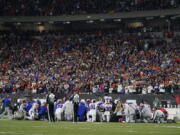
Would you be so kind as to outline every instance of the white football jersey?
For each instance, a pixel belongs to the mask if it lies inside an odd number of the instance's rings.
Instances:
[[[112,108],[112,104],[104,104],[105,111],[111,112]]]

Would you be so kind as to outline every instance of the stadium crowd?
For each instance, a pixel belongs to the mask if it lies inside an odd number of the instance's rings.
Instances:
[[[151,10],[160,9],[179,8],[180,4],[179,0],[112,0],[114,1],[106,0],[55,0],[27,0],[29,1],[23,0],[15,0],[17,1],[11,0],[0,0],[0,16],[37,16],[68,15],[80,14],[99,13],[104,13],[125,12],[134,11]]]
[[[53,98],[51,97],[50,103],[47,99],[46,101],[42,101],[39,99],[22,99],[18,101],[11,101],[11,97],[7,96],[2,100],[0,100],[0,118],[4,117],[4,115],[7,115],[9,119],[22,120],[49,120],[50,122],[61,121],[73,121],[78,122],[76,121],[99,122],[111,122],[109,121],[118,122],[146,122],[168,123],[168,114],[167,110],[162,107],[158,102],[154,106],[153,110],[147,101],[142,101],[139,105],[135,102],[129,101],[123,102],[119,99],[113,100],[111,96],[105,95],[104,98],[99,97],[98,99],[82,99],[79,102],[79,95],[75,94],[74,96],[68,97],[61,99]],[[51,103],[53,107],[51,112],[48,104]],[[75,109],[75,104],[77,104],[77,109]],[[52,97],[53,93],[49,93]]]
[[[52,88],[58,93],[72,93],[75,91],[82,93],[112,93],[129,94],[133,93],[140,94],[147,94],[153,93],[157,94],[162,93],[172,93],[178,91],[178,86],[180,83],[180,58],[179,47],[180,39],[178,36],[173,38],[172,41],[168,42],[163,38],[147,33],[143,33],[125,34],[118,31],[105,32],[101,31],[89,33],[83,33],[63,34],[59,32],[44,32],[40,33],[24,32],[15,33],[11,32],[2,32],[0,38],[0,93],[48,93]]]

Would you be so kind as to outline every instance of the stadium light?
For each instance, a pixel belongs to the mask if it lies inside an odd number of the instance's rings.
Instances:
[[[21,25],[21,23],[19,22],[17,22],[17,25]]]
[[[43,23],[39,22],[36,24],[40,25]]]
[[[44,26],[40,25],[42,26],[37,26],[36,30],[40,32],[44,31],[45,30],[45,26]]]
[[[104,22],[106,20],[104,19],[100,19],[101,22]]]
[[[160,18],[164,18],[166,16],[162,15],[161,14]]]
[[[121,21],[120,17],[119,19],[114,19],[115,22],[121,22]]]
[[[128,26],[134,28],[143,27],[143,23],[141,22],[131,22],[133,23],[129,23]]]
[[[54,24],[54,22],[53,21],[49,21],[49,24]]]
[[[92,20],[90,20],[85,22],[89,23],[93,23],[95,21]]]
[[[63,24],[70,24],[72,22],[68,21],[64,21],[66,22],[63,22]]]
[[[21,25],[21,22],[17,22],[13,24],[16,25],[18,26]]]
[[[64,23],[69,24],[70,24],[70,21],[67,21]]]
[[[146,20],[150,20],[154,19],[154,17],[146,17]]]

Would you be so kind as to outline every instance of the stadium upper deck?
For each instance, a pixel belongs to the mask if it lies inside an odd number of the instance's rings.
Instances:
[[[68,15],[87,14],[108,13],[127,12],[134,11],[155,10],[157,10],[179,8],[180,4],[180,0],[27,0],[0,0],[0,16],[47,16]]]

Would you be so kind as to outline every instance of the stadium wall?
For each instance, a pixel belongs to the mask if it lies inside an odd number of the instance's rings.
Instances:
[[[145,95],[139,94],[141,95],[131,94],[127,95],[113,94],[109,94],[110,97],[111,95],[113,99],[121,99],[124,103],[127,100],[136,100],[136,101],[138,104],[143,101],[145,100],[152,106],[153,106],[153,102],[156,97],[157,97],[160,99],[162,107],[170,107],[172,108],[177,106],[176,102],[175,95],[171,94],[155,95],[154,94],[148,95],[149,94]],[[45,99],[46,95],[44,94],[9,94],[11,98],[19,99],[28,98],[36,98]],[[80,94],[80,98],[83,99],[97,99],[99,97],[103,97],[106,95],[101,93],[100,93],[98,94]],[[56,94],[57,98],[69,97],[72,95],[70,94]],[[1,94],[0,97],[2,98],[6,96],[8,94]]]
[[[149,17],[161,17],[173,15],[177,15],[178,18],[180,14],[180,9],[168,9],[166,10],[161,10],[143,11],[139,11],[123,13],[118,13],[100,14],[95,14],[77,15],[70,15],[52,16],[18,16],[14,17],[10,16],[3,16],[0,18],[0,22],[42,22],[59,21],[81,21],[92,20],[107,19],[111,19],[122,18],[120,19],[128,18],[132,18]]]

